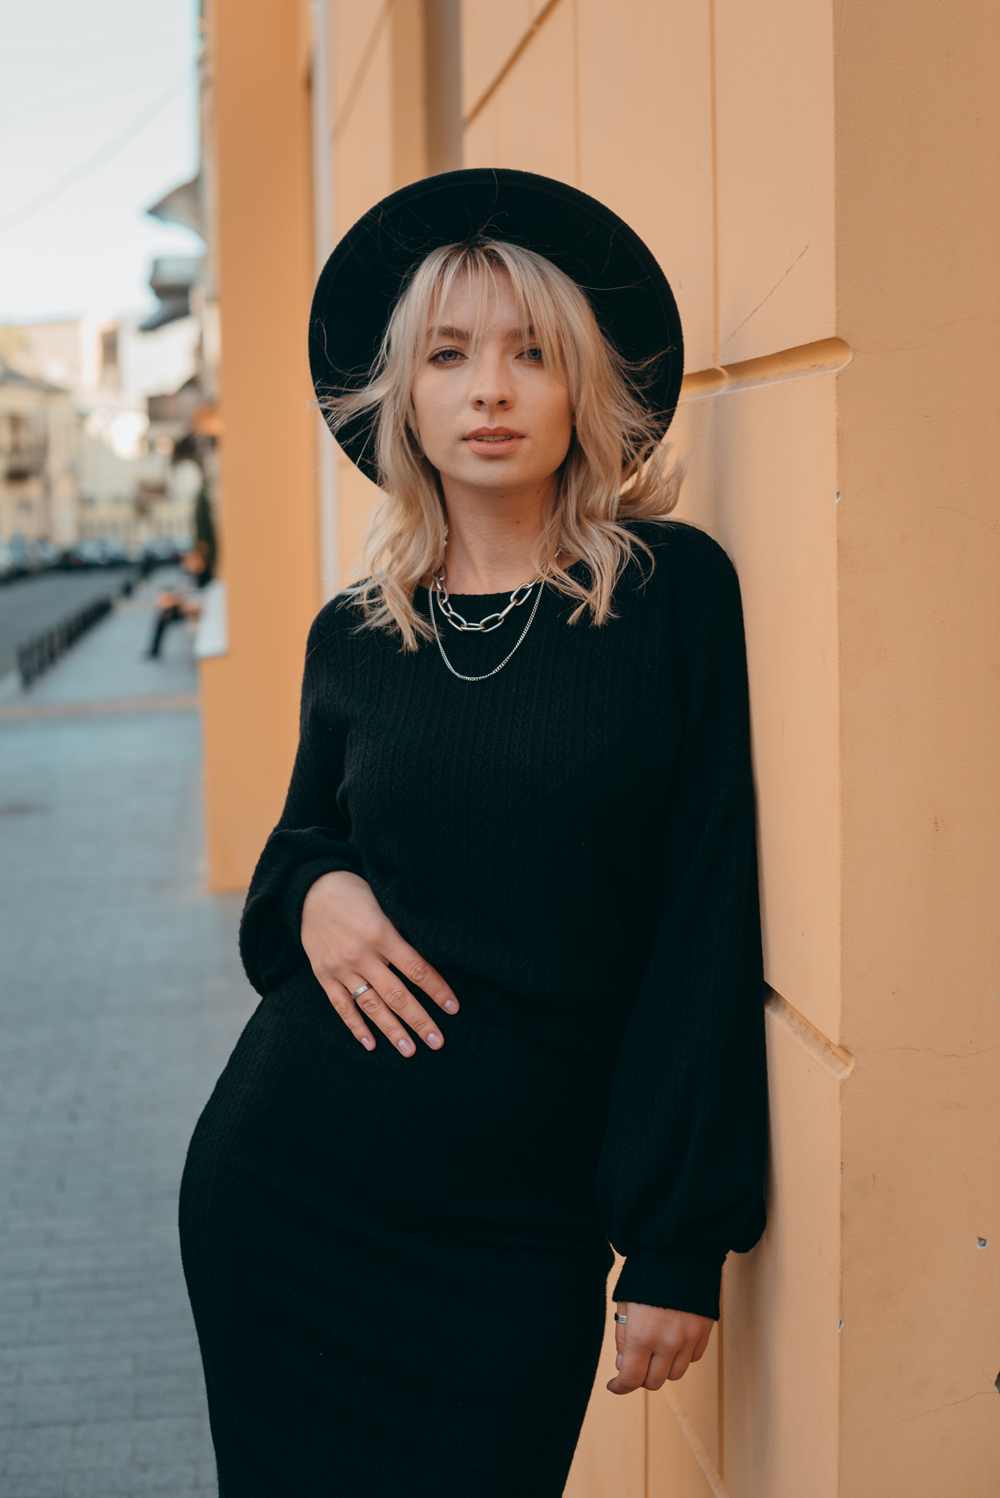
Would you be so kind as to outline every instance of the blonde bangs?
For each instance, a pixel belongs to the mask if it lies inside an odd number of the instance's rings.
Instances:
[[[428,332],[458,276],[467,274],[477,288],[473,347],[485,326],[491,288],[498,274],[510,279],[522,328],[530,328],[546,362],[566,381],[575,418],[574,437],[559,474],[554,499],[532,553],[532,562],[558,590],[577,602],[570,621],[577,622],[586,611],[597,626],[613,616],[613,588],[637,547],[650,552],[621,522],[665,519],[677,504],[685,465],[675,462],[640,394],[643,370],[628,366],[602,334],[584,292],[572,280],[541,255],[502,240],[439,247],[419,265],[396,304],[368,382],[360,389],[320,401],[334,432],[356,416],[370,415],[380,487],[385,497],[373,515],[363,546],[365,580],[345,590],[361,604],[365,625],[399,634],[406,651],[432,635],[428,621],[413,607],[416,586],[443,566],[447,536],[447,517],[438,474],[421,451],[408,423],[412,383],[426,350]],[[589,575],[583,582],[571,576],[559,557],[582,559]]]

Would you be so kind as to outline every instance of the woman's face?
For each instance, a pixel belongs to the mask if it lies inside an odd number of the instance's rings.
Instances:
[[[546,366],[529,329],[519,327],[516,300],[508,276],[498,272],[490,289],[481,339],[475,349],[470,348],[470,331],[475,325],[477,288],[466,275],[457,278],[431,329],[428,346],[412,388],[413,411],[411,422],[428,459],[440,473],[446,496],[457,488],[497,492],[548,490],[569,449],[572,431],[571,393],[559,375]]]

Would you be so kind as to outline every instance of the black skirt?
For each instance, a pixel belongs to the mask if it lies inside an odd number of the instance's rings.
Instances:
[[[301,969],[257,1008],[202,1116],[191,1144],[181,1194],[181,1248],[204,1360],[221,1498],[506,1498],[555,1498],[562,1493],[596,1371],[606,1314],[605,1284],[612,1257],[595,1208],[596,1165],[607,1114],[610,1058],[558,1052],[486,1020],[471,999],[454,1019],[434,1013],[447,1042],[438,1054],[423,1046],[407,1061],[381,1036],[370,1054],[347,1031],[308,969]]]

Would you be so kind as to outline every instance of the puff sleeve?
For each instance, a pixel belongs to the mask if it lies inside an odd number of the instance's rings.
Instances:
[[[656,860],[656,915],[650,952],[618,1054],[599,1175],[599,1196],[608,1239],[627,1258],[615,1290],[615,1297],[718,1318],[721,1267],[728,1251],[751,1249],[763,1232],[767,1129],[762,968],[746,661],[738,580],[725,554],[709,541],[672,590],[670,626],[675,640],[681,733]]]
[[[310,886],[326,872],[345,870],[360,874],[362,870],[360,855],[351,845],[350,828],[338,797],[343,777],[347,725],[337,712],[329,685],[330,657],[327,633],[328,611],[324,610],[313,624],[308,641],[301,699],[300,739],[284,810],[258,861],[249,890],[240,928],[240,951],[245,969],[254,988],[262,995],[275,988],[307,959],[300,938],[302,907]]]

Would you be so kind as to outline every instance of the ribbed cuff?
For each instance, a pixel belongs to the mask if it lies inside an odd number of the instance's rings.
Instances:
[[[722,1265],[724,1261],[715,1254],[687,1255],[666,1251],[638,1248],[628,1255],[614,1290],[614,1300],[629,1301],[705,1316],[717,1321],[720,1315],[720,1296]]]

